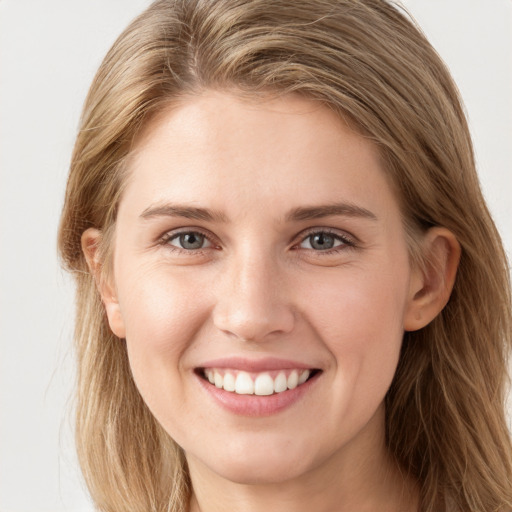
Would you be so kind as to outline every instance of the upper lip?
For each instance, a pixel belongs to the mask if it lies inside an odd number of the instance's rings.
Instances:
[[[233,369],[250,372],[259,372],[289,369],[311,369],[316,368],[310,364],[309,364],[291,360],[269,357],[258,359],[250,359],[242,357],[227,357],[204,362],[198,368],[204,368]]]

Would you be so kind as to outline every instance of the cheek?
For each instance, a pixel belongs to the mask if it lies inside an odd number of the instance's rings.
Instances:
[[[390,273],[372,272],[367,269],[355,271],[347,269],[326,277],[321,284],[317,281],[306,287],[308,292],[304,310],[314,324],[325,333],[326,338],[347,346],[354,345],[357,337],[361,343],[365,338],[368,343],[379,344],[379,340],[403,335],[403,320],[407,297],[407,279]]]
[[[162,401],[162,389],[180,391],[182,384],[182,369],[183,354],[193,346],[208,314],[203,286],[195,280],[181,279],[178,271],[171,274],[156,266],[139,267],[127,275],[120,275],[118,291],[120,307],[126,328],[126,344],[133,377],[139,390],[150,409],[159,409]],[[176,392],[174,400],[181,400],[180,394]]]
[[[128,338],[135,343],[144,345],[149,352],[158,351],[179,352],[180,348],[184,341],[192,337],[200,326],[202,320],[207,313],[205,305],[205,287],[200,278],[194,279],[187,275],[183,275],[174,269],[170,271],[163,266],[157,264],[131,268],[129,275],[121,275],[119,281],[122,285],[118,290],[121,313],[125,321]]]
[[[336,400],[347,405],[346,413],[350,409],[357,415],[365,416],[362,409],[370,413],[382,400],[393,378],[398,361],[403,335],[403,318],[406,302],[407,278],[390,274],[366,272],[340,272],[322,286],[317,285],[308,295],[308,301],[305,310],[309,323],[315,327],[319,336],[332,355],[333,363],[336,367],[334,389],[339,390]]]

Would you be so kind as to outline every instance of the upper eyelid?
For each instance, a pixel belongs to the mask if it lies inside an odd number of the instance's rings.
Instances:
[[[313,227],[305,230],[298,234],[295,239],[301,241],[312,235],[319,233],[327,233],[331,235],[336,236],[343,240],[348,241],[354,244],[359,242],[358,238],[350,233],[346,232],[346,231],[334,228],[322,227]]]
[[[215,238],[212,233],[208,231],[201,228],[195,227],[182,227],[184,228],[179,228],[166,231],[158,237],[158,240],[170,240],[179,236],[183,234],[191,233],[195,233],[200,234],[206,238],[213,243],[213,239]]]

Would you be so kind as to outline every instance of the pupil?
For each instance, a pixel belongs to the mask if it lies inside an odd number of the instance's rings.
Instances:
[[[187,233],[189,234],[184,234],[180,236],[180,243],[183,248],[188,249],[197,249],[202,246],[204,237],[202,235],[193,233]]]
[[[330,235],[324,233],[320,233],[312,236],[310,240],[311,245],[314,249],[325,250],[332,248],[334,245],[334,237]]]

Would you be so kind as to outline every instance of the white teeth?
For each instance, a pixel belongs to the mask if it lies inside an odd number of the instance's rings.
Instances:
[[[283,392],[289,389],[294,389],[298,386],[306,382],[311,374],[311,370],[303,370],[280,371],[274,379],[269,373],[262,373],[255,376],[243,371],[209,369],[205,369],[204,374],[210,383],[229,392],[234,392],[238,394],[266,396]]]
[[[293,370],[290,374],[287,381],[287,386],[289,389],[293,389],[297,387],[298,383],[298,372],[295,370]]]
[[[229,373],[225,373],[224,377],[223,386],[224,390],[232,392],[236,390],[236,385],[235,378],[232,373],[227,372]]]
[[[276,393],[282,392],[287,390],[287,378],[284,372],[280,372],[276,378],[275,381],[274,385],[274,389]]]
[[[256,379],[254,385],[254,393],[257,395],[270,395],[274,393],[274,382],[271,376],[267,374],[260,374]]]
[[[301,372],[299,376],[298,383],[300,385],[302,384],[309,378],[310,374],[310,370],[305,370]]]
[[[235,392],[238,394],[254,394],[254,383],[252,379],[248,373],[244,372],[239,372],[236,379],[235,388]]]
[[[220,373],[216,372],[214,374],[214,383],[216,387],[221,388],[223,387],[223,382],[224,378],[223,377]]]

